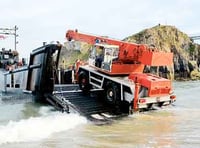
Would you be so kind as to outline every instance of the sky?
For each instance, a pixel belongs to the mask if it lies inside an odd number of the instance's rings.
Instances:
[[[118,39],[123,39],[126,37],[139,32],[146,28],[150,28],[158,24],[165,25],[171,25],[176,27],[183,32],[189,35],[200,35],[200,0],[124,0],[49,0],[0,0],[0,28],[14,28],[15,24],[19,29],[17,31],[18,36],[17,39],[18,42],[17,49],[21,57],[28,58],[32,50],[41,46],[43,42],[59,41],[62,43],[66,42],[65,35],[68,29],[77,29],[82,32],[112,37]],[[7,36],[6,39],[0,39],[0,48],[8,48],[14,49],[14,36]]]

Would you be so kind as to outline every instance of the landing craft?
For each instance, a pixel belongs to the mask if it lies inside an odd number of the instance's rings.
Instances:
[[[155,48],[149,47],[147,45],[135,44],[103,37],[80,33],[77,31],[70,30],[66,33],[66,37],[69,42],[73,40],[84,41],[94,46],[91,50],[89,58],[87,63],[81,63],[77,60],[76,67],[70,71],[62,72],[58,68],[59,57],[62,46],[59,44],[51,44],[43,46],[32,51],[30,55],[29,65],[25,67],[4,73],[4,92],[9,91],[9,89],[18,87],[25,93],[33,94],[37,100],[49,103],[59,110],[66,112],[76,111],[92,120],[108,120],[112,118],[118,117],[118,115],[127,114],[151,109],[155,106],[161,107],[172,103],[176,100],[176,96],[173,93],[171,81],[168,79],[151,74],[143,73],[145,65],[154,66],[168,66],[172,64],[172,60],[173,54],[161,52]],[[64,77],[78,84],[64,84],[60,81]],[[17,82],[15,78],[18,74],[24,76],[23,80]],[[69,82],[67,79],[65,82]]]

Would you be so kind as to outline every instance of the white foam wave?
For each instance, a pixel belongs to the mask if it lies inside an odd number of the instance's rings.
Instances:
[[[77,125],[86,123],[88,121],[83,117],[82,117],[77,114],[68,114],[57,112],[52,112],[48,114],[47,115],[48,109],[42,108],[41,109],[42,116],[38,117],[32,117],[28,119],[24,119],[17,122],[18,121],[11,121],[6,125],[0,126],[0,145],[2,144],[16,142],[36,141],[39,140],[46,138],[52,134],[56,132],[59,132],[68,130],[77,126]]]

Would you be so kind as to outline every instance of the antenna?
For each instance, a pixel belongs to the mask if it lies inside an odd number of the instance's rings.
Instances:
[[[0,34],[7,35],[14,35],[14,49],[16,50],[18,42],[17,39],[18,35],[17,32],[18,28],[15,24],[14,28],[0,28]]]

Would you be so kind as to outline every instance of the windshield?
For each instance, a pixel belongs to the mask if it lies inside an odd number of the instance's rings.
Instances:
[[[112,64],[113,60],[114,60],[118,58],[119,50],[118,46],[108,45],[97,45],[99,46],[94,46],[90,49],[89,64],[99,68],[103,68],[102,69],[110,71],[112,67]]]

